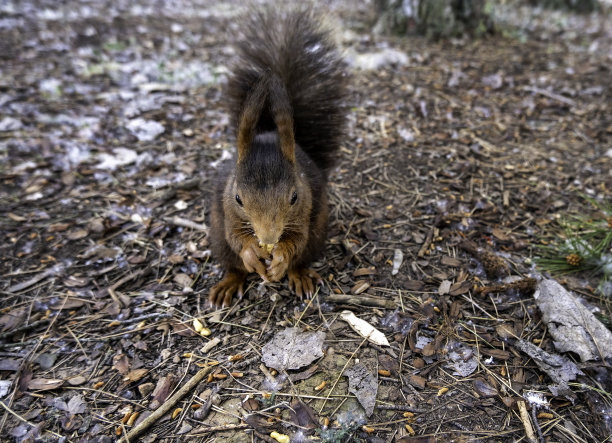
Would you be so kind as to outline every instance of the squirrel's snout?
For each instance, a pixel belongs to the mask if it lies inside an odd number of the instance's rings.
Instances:
[[[259,229],[258,230],[256,226],[254,230],[260,245],[274,245],[278,242],[280,238],[282,233],[282,229]]]

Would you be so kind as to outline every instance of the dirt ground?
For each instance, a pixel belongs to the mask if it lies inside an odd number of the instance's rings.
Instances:
[[[496,441],[603,442],[612,436],[612,386],[609,362],[581,360],[575,352],[558,353],[532,295],[543,271],[534,266],[539,248],[559,235],[557,221],[568,214],[589,214],[594,210],[587,198],[612,203],[612,22],[609,12],[590,16],[500,6],[501,32],[481,39],[430,42],[417,38],[395,38],[371,35],[372,5],[366,2],[326,2],[351,72],[347,135],[337,168],[331,173],[329,242],[315,268],[325,278],[325,285],[312,300],[296,300],[284,282],[264,286],[253,276],[245,297],[230,309],[216,311],[206,308],[207,293],[223,274],[208,248],[209,207],[218,164],[234,149],[222,95],[237,33],[239,2],[125,0],[99,1],[3,1],[0,11],[0,429],[5,441],[115,441],[164,407],[169,410],[143,429],[139,441],[273,441],[272,431],[291,436],[291,441],[445,442]],[[267,346],[279,332],[293,329],[322,338],[320,356],[296,369],[274,369],[264,364]],[[597,290],[598,277],[578,274],[555,277],[609,326],[610,299]],[[562,389],[556,389],[548,373],[516,345],[520,339],[575,364],[581,372]],[[348,309],[386,335],[389,345],[370,343],[351,328],[340,314]]]

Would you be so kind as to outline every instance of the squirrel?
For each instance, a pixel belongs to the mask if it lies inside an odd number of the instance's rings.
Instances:
[[[211,251],[225,269],[225,277],[210,290],[209,301],[214,306],[230,306],[234,295],[242,298],[245,280],[249,273],[256,272],[267,282],[280,281],[287,273],[290,287],[300,297],[312,295],[317,284],[323,284],[319,274],[307,266],[323,251],[327,233],[328,205],[326,187],[328,174],[342,139],[346,117],[343,103],[346,95],[345,76],[341,59],[328,32],[313,13],[304,9],[279,11],[270,9],[254,11],[240,23],[243,34],[237,46],[237,63],[227,83],[230,123],[236,133],[236,158],[221,173],[211,206]]]

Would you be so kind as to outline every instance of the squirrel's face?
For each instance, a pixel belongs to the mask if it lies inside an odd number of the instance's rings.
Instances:
[[[284,186],[273,189],[267,189],[262,192],[255,192],[247,188],[236,186],[234,201],[236,209],[251,229],[261,245],[275,245],[284,233],[288,234],[294,229],[300,228],[292,222],[292,216],[299,213],[298,208],[302,206],[298,204],[299,198],[297,186]]]
[[[232,210],[243,222],[242,229],[249,230],[256,236],[262,245],[275,245],[283,235],[290,236],[292,232],[298,233],[304,230],[304,214],[309,214],[311,206],[311,195],[305,179],[298,173],[295,163],[286,158],[281,151],[277,134],[264,134],[256,137],[245,157],[237,163],[233,182],[226,191],[226,205],[232,205]]]

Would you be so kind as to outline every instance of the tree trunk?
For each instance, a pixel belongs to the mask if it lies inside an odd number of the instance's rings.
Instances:
[[[380,33],[403,34],[414,32],[433,38],[443,38],[459,36],[466,34],[477,35],[482,34],[493,29],[489,13],[486,10],[486,0],[376,0],[375,4],[378,18],[374,31]]]

